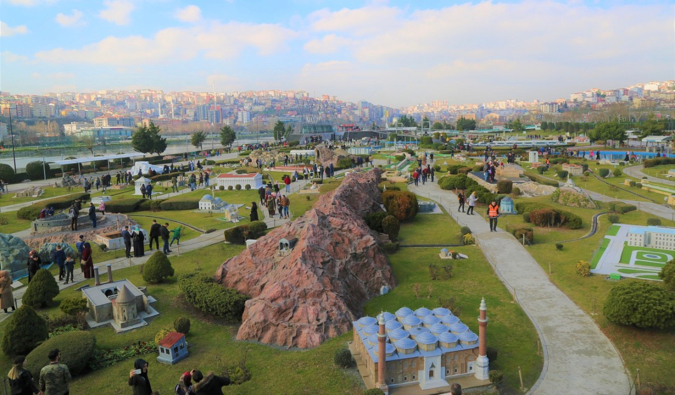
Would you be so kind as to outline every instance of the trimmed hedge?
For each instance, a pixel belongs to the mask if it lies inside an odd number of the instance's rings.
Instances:
[[[499,180],[497,184],[497,189],[499,193],[504,194],[509,194],[512,192],[513,186],[513,182],[510,180]]]
[[[228,319],[240,321],[244,311],[245,303],[248,298],[246,295],[241,294],[234,289],[227,288],[220,284],[215,282],[213,276],[209,274],[204,274],[188,273],[179,278],[179,287],[185,298],[191,305],[203,312]]]
[[[514,237],[520,241],[522,241],[524,235],[526,240],[533,244],[534,240],[534,230],[533,228],[529,228],[521,227],[523,228],[519,228],[513,229],[511,233],[515,236]]]
[[[72,331],[55,336],[43,343],[26,356],[26,367],[32,373],[34,377],[39,377],[40,370],[45,366],[49,364],[48,354],[50,350],[58,348],[61,354],[60,363],[67,365],[71,375],[76,375],[85,369],[94,352],[96,344],[96,338],[91,332],[85,331]]]
[[[48,175],[50,174],[50,167],[48,163],[44,163],[44,169],[42,161],[34,161],[27,164],[25,169],[28,176],[31,180],[40,180],[44,179],[45,173],[45,169]]]
[[[544,185],[552,186],[556,187],[560,186],[558,182],[553,180],[549,180],[545,178],[527,174],[527,176],[530,180],[538,183]]]
[[[128,199],[113,200],[105,203],[106,212],[117,213],[127,213],[136,211],[139,207],[145,200],[141,198],[126,198]]]
[[[624,214],[628,212],[637,210],[637,207],[634,205],[627,204],[620,201],[616,201],[612,202],[609,202],[608,205],[609,209],[615,213]]]
[[[568,212],[547,207],[529,212],[529,216],[530,222],[538,226],[545,227],[555,227],[562,226],[571,229],[578,229],[582,227],[583,222],[581,218],[575,214]]]
[[[438,184],[441,189],[448,190],[453,190],[455,189],[464,190],[472,186],[478,185],[477,182],[471,179],[465,174],[459,174],[456,176],[446,176],[442,177],[438,180]],[[461,170],[463,169],[459,169],[458,172]]]
[[[185,172],[174,172],[172,173],[161,174],[151,177],[150,178],[150,179],[153,183],[159,181],[167,181],[172,179],[173,176],[178,177],[185,174]]]
[[[644,159],[643,164],[644,168],[654,167],[654,166],[670,164],[675,164],[675,158],[670,158],[660,157],[662,158],[657,158],[645,160]]]
[[[66,196],[52,199],[30,205],[31,206],[24,207],[17,211],[16,217],[20,219],[35,220],[39,215],[40,211],[44,208],[52,207],[56,210],[69,208],[76,200],[80,199],[84,202],[90,199],[90,194],[86,193],[76,193]],[[85,206],[83,203],[83,209]]]
[[[606,177],[610,174],[610,170],[605,168],[601,169],[599,169],[598,173],[601,178],[605,178]]]
[[[145,282],[153,284],[162,282],[165,279],[174,275],[174,270],[168,257],[162,251],[156,251],[143,266],[143,278]]]
[[[1,179],[6,183],[13,182],[15,178],[15,173],[13,168],[9,165],[2,163],[0,163],[0,179]]]
[[[245,244],[246,239],[256,239],[264,235],[267,228],[266,222],[261,221],[254,221],[247,225],[241,225],[231,228],[224,230],[224,236],[226,241],[232,244]]]
[[[141,201],[137,208],[140,211],[161,211],[161,200],[147,200],[147,199]]]
[[[395,216],[391,215],[386,215],[388,216],[384,217],[381,223],[383,233],[386,233],[392,241],[397,239],[400,229],[400,222]]]
[[[24,355],[28,354],[39,344],[48,338],[48,332],[45,319],[38,315],[33,308],[24,304],[11,315],[4,329],[4,335],[2,341],[2,350],[7,356]]]
[[[383,203],[388,213],[396,217],[399,221],[403,221],[413,219],[416,215],[418,211],[418,204],[417,197],[414,193],[406,191],[392,191],[388,190],[382,194]]]
[[[160,204],[161,210],[195,210],[199,208],[199,200],[195,197],[191,199],[183,196],[178,196],[163,200]]]
[[[659,218],[648,218],[647,221],[647,225],[652,226],[661,226],[661,219]]]
[[[613,323],[641,328],[666,328],[675,324],[675,299],[669,291],[660,285],[646,282],[625,282],[617,285],[611,290],[603,308],[603,313],[608,320]]]
[[[44,269],[39,269],[33,277],[24,294],[21,302],[34,308],[44,307],[52,302],[53,298],[59,294],[59,288],[57,282],[48,270]]]
[[[384,233],[382,229],[382,220],[389,215],[387,212],[377,212],[375,213],[371,213],[366,215],[364,219],[369,228],[380,233]]]
[[[16,216],[18,219],[33,220],[37,219],[40,213],[44,207],[40,205],[41,206],[35,205],[24,207],[17,211]]]
[[[85,312],[88,310],[87,303],[87,299],[80,297],[71,297],[66,299],[65,299],[60,303],[59,308],[61,311],[67,315],[75,316],[81,312]]]

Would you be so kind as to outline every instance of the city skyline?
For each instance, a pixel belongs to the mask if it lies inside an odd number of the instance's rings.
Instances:
[[[355,102],[364,100],[398,108],[441,99],[453,104],[511,99],[527,100],[550,100],[592,87],[615,88],[643,81],[673,79],[673,57],[672,6],[665,2],[605,2],[601,1],[473,3],[426,1],[423,8],[403,1],[340,2],[339,6],[325,1],[291,1],[286,8],[270,2],[243,4],[235,0],[194,4],[175,0],[108,0],[100,2],[57,0],[3,0],[0,27],[2,46],[0,90],[18,94],[115,89],[158,89],[169,91],[305,90],[314,98],[326,94]]]

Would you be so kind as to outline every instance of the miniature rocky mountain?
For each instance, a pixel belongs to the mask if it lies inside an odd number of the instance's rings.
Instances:
[[[308,348],[317,346],[328,339],[343,334],[351,329],[351,322],[360,317],[364,303],[378,294],[382,286],[394,287],[396,282],[386,258],[379,244],[388,241],[387,237],[369,229],[363,218],[367,213],[381,211],[381,195],[376,185],[382,170],[374,169],[365,174],[350,173],[335,191],[323,195],[305,215],[272,231],[240,254],[224,262],[216,273],[216,281],[250,296],[246,304],[241,326],[237,335],[238,340],[252,340],[289,347]],[[287,251],[280,250],[280,245],[290,245]]]

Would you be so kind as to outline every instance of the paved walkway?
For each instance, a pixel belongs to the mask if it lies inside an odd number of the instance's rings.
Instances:
[[[550,281],[545,272],[522,245],[512,236],[500,229],[496,233],[490,232],[487,222],[478,214],[470,216],[456,211],[458,204],[455,194],[440,189],[435,182],[418,187],[410,186],[411,190],[421,196],[430,198],[440,203],[460,225],[469,227],[477,238],[477,242],[500,278],[510,291],[516,290],[517,300],[534,324],[542,341],[544,353],[544,367],[540,378],[531,390],[531,394],[628,394],[631,384],[630,379],[624,367],[620,354],[591,318]]]
[[[622,171],[628,175],[636,178],[641,179],[645,176],[651,182],[662,184],[664,185],[675,186],[675,181],[671,181],[651,176],[643,172],[645,166],[641,165],[627,167]]]

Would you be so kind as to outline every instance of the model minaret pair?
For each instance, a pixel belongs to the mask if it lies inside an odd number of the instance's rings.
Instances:
[[[386,383],[385,373],[386,369],[386,343],[385,324],[385,320],[382,312],[378,317],[379,330],[378,333],[378,374],[376,386],[386,394],[388,394],[388,387]]]
[[[486,354],[486,329],[488,321],[488,318],[486,314],[486,306],[485,299],[482,298],[479,311],[481,312],[478,319],[479,325],[479,355],[476,362],[477,368],[475,375],[476,378],[480,380],[489,380],[489,361]]]

